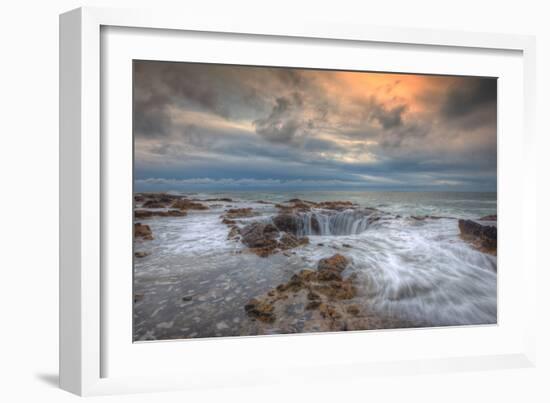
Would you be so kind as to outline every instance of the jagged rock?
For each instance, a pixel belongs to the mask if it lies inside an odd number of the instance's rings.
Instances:
[[[482,217],[478,220],[483,221],[497,221],[497,215],[488,215],[486,216]]]
[[[227,239],[236,239],[239,237],[240,231],[238,227],[236,226],[232,226],[229,232]]]
[[[261,321],[266,322],[271,322],[275,321],[274,309],[273,305],[272,305],[265,301],[260,301],[256,299],[251,299],[245,306],[245,310],[247,314]]]
[[[317,203],[317,207],[325,209],[336,210],[340,211],[343,210],[352,208],[358,206],[353,203],[349,201],[324,201],[326,202]]]
[[[283,214],[286,214],[298,212],[306,212],[311,211],[312,208],[317,208],[329,210],[333,210],[340,211],[352,208],[356,208],[357,205],[349,201],[326,201],[317,203],[315,202],[295,198],[289,200],[283,204],[276,204],[276,207],[280,209]]]
[[[167,217],[182,217],[187,215],[187,213],[186,211],[178,210],[165,210],[167,211],[162,211],[154,212],[155,217],[156,216]]]
[[[354,304],[347,307],[346,310],[347,312],[354,316],[358,316],[360,313],[360,309],[358,305]]]
[[[295,215],[287,214],[280,214],[273,218],[273,222],[276,227],[281,231],[282,231],[296,235],[300,227],[300,222]]]
[[[153,216],[153,212],[149,210],[134,210],[134,216],[136,219],[149,218]]]
[[[241,237],[241,242],[250,248],[249,250],[261,257],[266,257],[278,251],[283,251],[295,248],[309,243],[309,237],[302,237],[298,238],[292,234],[286,233],[281,234],[277,228],[273,224],[258,222],[254,222],[239,230]]]
[[[353,307],[349,313],[340,301],[352,299],[356,294],[356,289],[353,283],[355,276],[344,279],[339,272],[344,270],[348,263],[348,259],[341,255],[335,255],[329,258],[321,260],[318,264],[319,270],[304,269],[297,273],[292,275],[288,282],[279,285],[274,289],[267,292],[264,296],[252,299],[245,307],[245,311],[252,317],[257,318],[261,315],[266,315],[262,320],[271,323],[277,321],[277,312],[283,313],[288,311],[288,304],[295,306],[297,302],[306,311],[315,311],[323,318],[329,321],[327,327],[341,329],[342,323],[335,324],[335,320],[352,315],[357,316]]]
[[[236,221],[230,219],[224,218],[222,219],[222,223],[227,225],[231,226],[236,224]]]
[[[210,208],[209,207],[201,203],[196,202],[188,199],[178,199],[173,205],[172,203],[172,208],[174,208],[182,210],[207,210]]]
[[[313,300],[309,302],[308,303],[305,308],[307,310],[313,310],[319,308],[321,304],[322,304],[320,300]]]
[[[149,253],[140,251],[137,252],[135,252],[134,255],[136,258],[143,258],[149,255]]]
[[[242,242],[250,248],[255,248],[276,247],[277,243],[276,239],[279,234],[279,232],[276,227],[271,224],[260,223],[259,221],[248,225],[241,229]]]
[[[144,224],[139,223],[135,223],[134,226],[134,237],[137,238],[141,238],[145,240],[152,240],[153,238],[152,232],[149,226]]]
[[[276,240],[275,242],[274,240],[271,244],[261,247],[249,248],[249,251],[255,254],[260,257],[265,258],[271,255],[276,252],[277,246]]]
[[[233,208],[235,209],[230,209],[225,212],[224,216],[228,219],[240,218],[251,217],[256,215],[258,214],[254,212],[252,208]]]
[[[206,199],[202,201],[209,202],[232,202],[234,201],[230,198],[212,198],[210,199]]]
[[[473,221],[460,219],[458,223],[461,236],[464,240],[471,242],[474,247],[483,252],[487,253],[496,254],[497,248],[497,228],[493,226],[485,226]]]
[[[341,313],[332,305],[323,303],[319,305],[319,310],[321,314],[324,318],[332,319],[333,320],[339,319],[342,317]]]
[[[298,212],[307,212],[311,210],[311,208],[315,206],[314,202],[305,201],[298,199],[291,199],[283,204],[279,203],[274,206],[279,209],[282,214],[290,214]]]
[[[170,203],[176,200],[183,198],[184,196],[180,195],[176,195],[164,193],[136,193],[134,196],[134,200],[137,202],[149,202],[149,205],[156,203],[165,205]],[[143,207],[148,207],[147,205]]]
[[[182,217],[187,215],[187,211],[177,210],[164,210],[160,211],[142,210],[134,210],[134,218],[139,219],[150,218],[154,216],[165,217]]]
[[[320,270],[318,274],[318,279],[321,281],[341,281],[342,277],[339,272],[336,271],[332,269],[323,269],[325,270]]]
[[[347,266],[349,264],[349,260],[344,256],[340,254],[336,254],[328,258],[321,259],[318,263],[318,270],[322,271],[323,270],[333,270],[339,273],[343,271]]]
[[[308,300],[319,300],[320,298],[320,296],[316,293],[315,293],[310,290],[307,295]]]
[[[279,240],[279,248],[283,250],[286,250],[295,248],[309,243],[309,239],[308,237],[304,237],[298,238],[293,235],[288,233],[284,233]]]
[[[152,200],[148,200],[143,203],[142,207],[149,208],[164,208],[166,207],[166,203],[159,201],[161,200],[154,199]]]

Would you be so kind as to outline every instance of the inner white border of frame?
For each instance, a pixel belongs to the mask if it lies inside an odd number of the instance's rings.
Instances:
[[[516,163],[523,154],[523,61],[521,52],[513,51],[418,45],[386,44],[366,42],[275,37],[129,28],[101,27],[102,194],[101,341],[101,377],[176,375],[191,382],[206,375],[235,376],[267,370],[271,372],[359,364],[385,363],[454,358],[519,354],[524,353],[524,314],[525,266],[524,243],[517,239],[523,233],[521,214],[523,204],[523,165]],[[486,76],[498,77],[498,206],[499,228],[498,278],[498,325],[418,329],[201,339],[132,343],[132,59],[176,61],[417,73]]]

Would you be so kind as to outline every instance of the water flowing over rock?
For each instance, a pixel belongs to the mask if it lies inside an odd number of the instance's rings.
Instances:
[[[287,232],[297,235],[300,227],[300,220],[299,216],[291,214],[281,214],[273,218],[273,222],[276,227],[281,231]]]
[[[482,225],[474,221],[460,219],[458,223],[461,235],[464,240],[471,242],[474,247],[483,252],[496,255],[497,249],[497,228],[493,226],[488,226]]]
[[[227,239],[238,239],[240,234],[240,232],[239,228],[235,225],[234,225],[230,227],[230,230],[228,234]]]
[[[381,213],[373,209],[353,209],[341,211],[322,210],[316,209],[305,212],[291,213],[280,214],[273,218],[273,223],[279,230],[291,233],[298,236],[317,235],[347,235],[358,234],[365,231],[371,224],[381,219]]]

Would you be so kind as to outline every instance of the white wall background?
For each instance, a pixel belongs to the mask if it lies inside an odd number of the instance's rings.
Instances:
[[[550,266],[541,262],[547,241],[550,171],[548,154],[550,132],[547,117],[550,106],[547,96],[550,87],[550,35],[549,12],[544,1],[526,0],[513,2],[472,0],[448,1],[435,0],[323,1],[274,0],[270,1],[221,0],[183,1],[156,0],[83,1],[61,0],[14,0],[2,3],[0,29],[0,135],[0,213],[0,313],[0,400],[7,402],[29,401],[52,402],[76,401],[76,397],[57,389],[58,323],[58,71],[58,14],[81,5],[120,7],[178,7],[184,13],[217,14],[229,18],[236,13],[254,18],[268,15],[274,19],[317,19],[381,25],[457,29],[462,30],[531,34],[537,35],[538,78],[537,115],[539,179],[538,212],[540,225],[538,235],[540,269],[539,296],[538,365],[535,369],[392,377],[379,377],[334,384],[308,384],[298,388],[268,387],[93,398],[98,401],[134,402],[253,401],[271,402],[312,401],[420,401],[425,402],[514,401],[537,402],[550,401],[550,392],[547,386],[550,379],[550,340],[548,283]]]

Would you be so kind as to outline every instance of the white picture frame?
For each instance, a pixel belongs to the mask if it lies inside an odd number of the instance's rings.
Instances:
[[[217,21],[157,11],[80,8],[60,16],[60,384],[63,389],[81,395],[90,395],[236,385],[240,386],[269,382],[294,382],[296,377],[313,379],[357,377],[373,374],[398,374],[533,366],[535,361],[535,319],[530,316],[535,310],[536,270],[535,243],[526,236],[535,233],[535,138],[534,134],[535,40],[529,36],[373,27],[319,22],[296,25],[278,21],[231,18]],[[124,327],[114,326],[127,312],[128,305],[113,303],[109,297],[114,290],[124,291],[124,277],[111,276],[105,229],[117,222],[110,239],[119,231],[131,233],[130,227],[108,214],[114,199],[127,201],[127,192],[112,198],[110,182],[116,182],[123,191],[129,187],[127,171],[117,171],[108,161],[120,149],[123,162],[128,160],[127,138],[114,142],[113,127],[127,133],[127,119],[111,120],[108,108],[117,102],[125,112],[129,107],[128,80],[112,80],[125,72],[124,68],[135,53],[122,51],[139,32],[143,35],[138,42],[147,57],[172,59],[171,53],[161,52],[190,32],[195,39],[214,34],[216,41],[249,40],[257,42],[268,41],[283,48],[294,42],[304,49],[317,42],[336,51],[347,46],[360,53],[363,46],[409,48],[414,52],[425,53],[435,72],[451,74],[500,69],[506,78],[499,90],[499,245],[516,245],[499,255],[499,322],[498,326],[439,329],[256,337],[133,344]],[[329,360],[316,358],[314,349],[343,343],[348,358]],[[426,71],[425,63],[408,64],[387,56],[392,69],[409,72]],[[507,275],[507,264],[521,271],[514,296],[507,292],[514,284]],[[319,67],[314,52],[296,62],[300,66]],[[388,355],[391,343],[418,347],[416,354],[409,354],[397,347]],[[470,53],[474,65],[451,66],[448,60],[458,60]],[[359,352],[352,347],[366,342],[380,351],[380,357],[370,351]],[[354,53],[342,55],[343,65],[332,64],[328,67],[350,67]],[[152,371],[134,371],[136,358]],[[229,55],[221,53],[208,61],[226,62]],[[276,55],[262,59],[260,64],[277,64]],[[431,51],[447,53],[450,59],[437,59]],[[463,348],[449,347],[453,340],[463,340]],[[264,57],[261,51],[240,62]],[[289,360],[284,351],[301,352]],[[147,53],[146,48],[156,44],[157,53]],[[506,213],[512,209],[518,211],[514,220]],[[475,68],[475,58],[487,59]],[[187,49],[199,49],[191,40]],[[269,357],[269,366],[257,357]],[[132,212],[128,203],[127,220]],[[510,170],[517,163],[521,169]],[[127,237],[122,244],[128,246]]]

